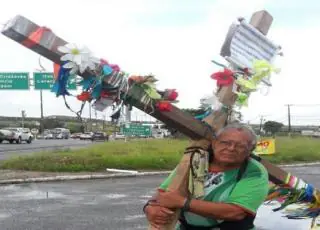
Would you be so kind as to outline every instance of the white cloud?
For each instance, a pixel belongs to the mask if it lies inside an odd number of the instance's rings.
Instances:
[[[210,79],[210,74],[220,68],[211,63],[211,59],[222,60],[219,56],[220,49],[230,24],[239,16],[243,16],[249,19],[251,13],[257,10],[263,9],[265,4],[270,1],[259,0],[231,1],[219,0],[209,4],[206,10],[207,14],[203,19],[188,26],[170,27],[163,26],[155,27],[140,25],[137,17],[147,20],[154,14],[161,14],[172,7],[176,10],[187,10],[192,12],[189,4],[181,5],[177,4],[169,5],[170,1],[148,1],[144,0],[134,1],[80,1],[57,1],[48,8],[42,1],[31,0],[27,2],[22,0],[8,1],[6,8],[0,16],[0,22],[4,22],[17,14],[23,15],[40,25],[48,26],[58,35],[70,42],[87,45],[97,56],[105,58],[111,62],[115,63],[128,72],[145,74],[152,73],[159,79],[158,88],[176,88],[179,93],[179,107],[197,107],[201,96],[213,92],[215,82]],[[285,103],[317,103],[316,93],[319,81],[317,77],[317,61],[319,34],[319,29],[314,26],[308,28],[292,27],[288,28],[278,27],[275,22],[270,31],[269,36],[277,43],[282,45],[285,55],[279,62],[282,69],[281,74],[272,78],[273,85],[268,96],[261,96],[258,92],[251,95],[248,109],[243,109],[246,121],[263,114],[273,114],[269,118],[286,117]],[[0,40],[0,71],[33,71],[37,68],[38,56],[32,52],[1,35]],[[40,116],[39,93],[31,91],[27,92],[0,92],[1,99],[0,106],[7,109],[1,111],[1,115],[9,115],[16,116],[20,114],[21,109],[26,109],[29,116]],[[58,114],[72,115],[65,107],[62,98],[56,98],[51,92],[44,92],[45,115]],[[80,103],[70,97],[70,104],[76,108],[80,107]],[[52,65],[47,60],[45,65],[50,71]],[[84,114],[88,117],[88,108]],[[35,5],[41,7],[36,10]]]

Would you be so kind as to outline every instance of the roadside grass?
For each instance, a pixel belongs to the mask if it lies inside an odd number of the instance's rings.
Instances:
[[[4,161],[0,162],[0,169],[6,169],[24,170],[35,171],[60,172],[76,172],[85,171],[92,172],[105,171],[106,168],[110,168],[144,170],[170,170],[174,168],[181,158],[184,150],[188,145],[188,140],[158,139],[154,140],[134,140],[126,142],[119,141],[100,143],[83,149],[71,150],[59,150],[48,152],[36,153],[26,156],[16,156]],[[303,137],[276,137],[276,154],[270,156],[264,155],[261,157],[277,164],[284,163],[309,162],[320,161],[320,139],[307,138]]]

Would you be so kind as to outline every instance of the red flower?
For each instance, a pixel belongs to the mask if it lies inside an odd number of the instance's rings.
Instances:
[[[225,68],[223,72],[217,72],[212,74],[211,77],[213,79],[217,81],[217,86],[227,86],[232,84],[234,80],[233,76],[234,72],[229,69],[227,69]]]
[[[172,109],[172,104],[170,102],[166,101],[160,101],[162,102],[157,102],[156,107],[161,111],[171,111]]]
[[[165,94],[165,98],[170,101],[174,101],[176,100],[178,96],[178,91],[177,93],[175,89],[169,89],[167,90],[166,90]]]
[[[79,95],[77,95],[77,99],[81,101],[86,101],[90,99],[91,97],[90,93],[88,92],[83,92]]]

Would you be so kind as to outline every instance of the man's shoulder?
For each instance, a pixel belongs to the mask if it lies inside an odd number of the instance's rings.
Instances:
[[[250,177],[253,176],[255,177],[259,177],[268,178],[268,173],[266,169],[261,163],[254,159],[250,158],[248,162],[247,169],[245,174]]]

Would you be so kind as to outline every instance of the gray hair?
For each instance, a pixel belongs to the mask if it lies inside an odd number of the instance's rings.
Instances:
[[[257,135],[256,135],[254,130],[249,126],[244,124],[236,123],[230,123],[216,132],[216,137],[219,137],[221,134],[230,129],[236,129],[236,130],[248,133],[251,137],[250,144],[251,145],[250,147],[251,149],[249,150],[253,150],[256,146],[257,142]]]

